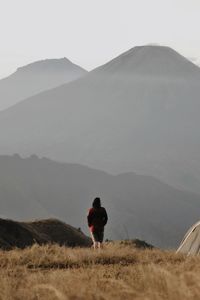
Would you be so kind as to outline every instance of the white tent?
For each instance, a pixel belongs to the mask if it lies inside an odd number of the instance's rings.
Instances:
[[[177,248],[177,253],[183,253],[189,255],[195,255],[200,254],[200,221],[199,221],[190,228],[184,237],[178,249]]]

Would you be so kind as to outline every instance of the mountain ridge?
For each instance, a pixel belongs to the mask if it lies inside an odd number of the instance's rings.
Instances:
[[[55,244],[64,245],[70,247],[81,246],[87,247],[91,245],[91,239],[83,234],[80,229],[77,229],[65,223],[55,219],[38,220],[30,222],[22,222],[5,219],[0,219],[0,248],[4,250],[10,250],[17,247],[22,248],[29,247],[35,244],[43,245],[48,244]]]
[[[54,218],[66,221],[76,228],[80,227],[86,234],[88,231],[86,214],[94,198],[99,196],[108,213],[108,224],[105,229],[105,239],[114,240],[137,238],[141,240],[145,240],[154,245],[160,247],[176,247],[187,229],[192,224],[199,218],[200,202],[200,196],[193,193],[182,191],[169,186],[152,177],[140,175],[132,173],[128,174],[112,175],[105,172],[76,164],[71,164],[56,162],[46,158],[39,158],[35,155],[27,158],[21,158],[18,154],[11,157],[7,156],[0,156],[0,207],[1,215],[9,219],[21,220]],[[182,218],[182,216],[187,216],[187,218]]]
[[[42,60],[35,62],[29,64],[18,68],[15,72],[5,78],[0,80],[0,110],[6,109],[14,105],[27,98],[45,91],[67,83],[77,79],[85,75],[87,71],[77,65],[73,64],[71,61],[66,58],[59,59],[50,59]]]
[[[38,69],[42,71],[47,72],[53,69],[55,70],[60,68],[60,69],[64,71],[67,70],[64,68],[69,67],[73,67],[75,66],[80,69],[78,70],[83,70],[84,73],[85,71],[85,70],[79,66],[71,62],[68,58],[64,57],[63,58],[47,59],[45,59],[33,62],[28,64],[21,67],[18,67],[15,73],[20,72],[38,70]]]
[[[154,63],[157,61],[159,56],[161,55],[159,63],[166,64],[166,68],[170,62],[170,70],[168,71],[173,71],[173,65],[171,65],[171,61],[178,60],[180,65],[187,64],[187,67],[190,67],[190,69],[194,74],[194,72],[198,74],[198,77],[200,77],[200,69],[197,65],[190,61],[186,58],[173,49],[167,46],[159,46],[146,45],[142,46],[137,46],[130,49],[122,54],[121,54],[105,64],[95,69],[96,70],[105,71],[114,70],[111,68],[122,65],[130,64],[130,61],[133,60],[132,63],[130,72],[139,73],[141,66],[148,63],[151,68],[149,69],[142,70],[147,76],[152,73],[154,67],[155,67]],[[181,75],[181,70],[177,70],[179,75]],[[134,69],[134,62],[136,67]],[[159,73],[163,76],[165,74]],[[162,72],[166,70],[162,70]],[[151,66],[150,61],[152,64]]]
[[[199,126],[200,92],[199,68],[189,62],[183,65],[185,77],[175,76],[170,73],[161,78],[159,73],[155,76],[140,76],[132,75],[136,69],[130,74],[129,69],[132,65],[117,66],[117,72],[102,71],[100,67],[75,81],[42,93],[27,99],[6,111],[0,113],[0,154],[7,154],[19,153],[24,156],[35,153],[58,161],[83,164],[115,174],[131,171],[143,174],[151,175],[163,181],[180,189],[187,189],[200,194],[200,172],[199,155],[200,143]],[[173,55],[180,57],[181,65],[171,63],[170,68],[174,67],[174,74],[182,68],[182,64],[186,60],[172,51]],[[150,66],[157,67],[159,71],[163,68],[158,62],[158,67],[150,59]],[[124,68],[128,70],[125,77]],[[194,72],[190,71],[194,66]]]

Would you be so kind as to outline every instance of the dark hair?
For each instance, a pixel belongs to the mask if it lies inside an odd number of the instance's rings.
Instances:
[[[100,208],[101,206],[101,201],[99,197],[95,198],[93,201],[93,205],[92,203],[93,207],[94,208]]]

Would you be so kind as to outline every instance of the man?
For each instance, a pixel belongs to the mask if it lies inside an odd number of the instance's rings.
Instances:
[[[102,244],[104,236],[104,227],[107,223],[108,219],[107,213],[105,208],[101,206],[101,202],[100,198],[95,198],[92,205],[93,207],[89,209],[89,212],[87,218],[88,222],[88,226],[89,226],[93,244],[94,249],[99,248],[99,250],[102,246]]]

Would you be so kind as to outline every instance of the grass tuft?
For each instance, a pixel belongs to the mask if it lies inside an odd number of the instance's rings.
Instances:
[[[136,248],[130,243],[107,243],[104,249],[99,252],[88,248],[68,248],[63,246],[49,245],[42,246],[36,245],[22,250],[16,249],[9,251],[0,251],[0,300],[27,300],[46,299],[50,300],[57,299],[62,300],[66,299],[73,300],[85,299],[89,300],[120,299],[136,299],[156,300],[160,299],[181,300],[195,300],[200,298],[200,285],[199,281],[200,273],[200,257],[188,257],[169,251],[163,251],[156,249]]]

